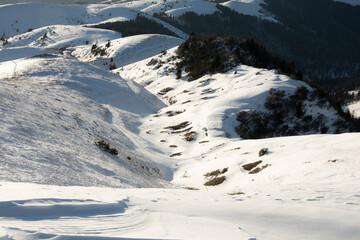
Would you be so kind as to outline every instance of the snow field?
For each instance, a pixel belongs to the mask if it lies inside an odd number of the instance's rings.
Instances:
[[[1,188],[6,194],[1,194],[0,201],[0,222],[3,230],[0,236],[4,239],[158,239],[217,239],[221,238],[230,239],[296,239],[300,237],[304,239],[340,239],[344,237],[348,239],[355,239],[359,238],[358,225],[359,215],[353,209],[354,205],[345,205],[342,211],[337,210],[338,205],[325,201],[329,193],[324,189],[318,191],[314,201],[297,201],[298,194],[302,195],[310,189],[308,193],[314,190],[312,186],[297,188],[282,189],[281,196],[276,189],[264,189],[256,192],[233,196],[212,191],[196,191],[176,189],[122,189],[71,187],[65,187],[18,183],[1,183]],[[354,199],[359,199],[359,195],[345,196]],[[11,211],[3,211],[11,207]],[[337,197],[344,198],[340,193]]]

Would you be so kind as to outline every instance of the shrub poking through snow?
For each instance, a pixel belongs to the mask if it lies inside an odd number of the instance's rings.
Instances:
[[[103,150],[110,153],[110,154],[114,155],[118,155],[118,150],[114,148],[111,148],[108,142],[107,144],[104,140],[100,140],[102,141],[95,142],[95,145],[102,149]]]
[[[258,167],[249,172],[249,174],[254,174],[258,173],[269,166],[271,165],[267,164],[261,167]]]
[[[262,148],[259,152],[259,157],[264,156],[267,152],[268,154],[268,150],[270,149],[266,148]]]
[[[184,140],[188,142],[190,142],[194,140],[197,134],[195,131],[190,131],[192,132],[189,132],[185,134],[184,135]]]
[[[174,89],[170,87],[166,87],[168,88],[165,88],[159,91],[158,94],[159,95],[164,95],[170,91]]]
[[[211,178],[203,185],[208,186],[213,186],[218,185],[222,183],[226,180],[226,177],[224,176],[218,176],[227,172],[228,170],[228,168],[225,168],[221,170],[220,169],[214,170],[216,171],[209,172],[203,175],[207,178]]]
[[[245,164],[241,167],[244,167],[242,168],[248,171],[252,170],[254,168],[263,162],[260,160],[252,163],[246,164]]]
[[[172,154],[171,153],[170,157],[181,156],[183,154],[180,152]]]
[[[166,127],[163,129],[167,129],[176,130],[182,129],[190,125],[190,122],[186,121],[184,122],[183,122],[179,124],[171,126]]]
[[[205,183],[204,185],[207,186],[214,186],[218,185],[222,183],[226,180],[226,177],[224,176],[220,176],[222,177],[217,177],[213,178]]]
[[[209,172],[204,175],[206,177],[216,177],[227,172],[228,170],[228,168],[225,168],[221,170],[220,169],[214,170],[216,171]]]

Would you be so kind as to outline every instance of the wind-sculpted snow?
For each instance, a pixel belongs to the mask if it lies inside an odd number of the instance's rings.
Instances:
[[[89,200],[65,199],[28,199],[30,200],[16,201],[0,202],[0,218],[14,218],[27,221],[35,221],[49,219],[57,219],[67,217],[84,217],[84,218],[97,215],[116,214],[124,213],[126,208],[127,208],[126,201],[119,201],[116,203],[102,203],[97,201]]]
[[[42,185],[18,183],[1,183],[0,190],[7,193],[0,195],[0,238],[5,239],[222,239],[296,239],[309,237],[319,239],[358,239],[359,235],[358,227],[359,215],[356,210],[360,200],[359,193],[355,194],[348,189],[340,188],[335,192],[330,191],[331,186],[310,184],[301,186],[293,185],[286,187],[264,188],[255,190],[248,187],[245,194],[235,195],[220,194],[215,191],[193,191],[178,189],[119,189],[47,186]],[[39,214],[35,214],[35,209],[39,210]],[[13,208],[11,212],[7,207]]]

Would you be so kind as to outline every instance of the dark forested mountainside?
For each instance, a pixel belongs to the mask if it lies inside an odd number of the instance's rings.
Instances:
[[[188,40],[179,46],[177,50],[177,58],[181,60],[177,64],[177,77],[180,78],[182,74],[182,70],[186,71],[189,82],[195,80],[206,74],[221,73],[226,71],[240,64],[243,64],[259,68],[276,69],[279,73],[288,75],[295,79],[302,80],[303,76],[302,72],[296,69],[294,62],[290,61],[285,61],[281,56],[272,54],[270,50],[259,44],[252,39],[241,39],[230,36],[212,35],[205,35],[195,36],[195,34],[191,34]]]
[[[198,34],[217,34],[230,35],[243,38],[253,38],[258,42],[266,46],[275,53],[279,53],[287,59],[292,60],[304,73],[306,77],[318,82],[332,79],[349,77],[356,78],[360,86],[360,37],[360,8],[329,0],[314,1],[310,0],[266,0],[262,7],[279,22],[274,22],[247,15],[240,14],[222,5],[217,5],[218,11],[213,14],[203,15],[198,15],[192,12],[188,12],[177,18],[170,17],[164,14],[156,14],[155,16],[162,19],[188,33],[194,32]]]
[[[135,35],[144,34],[163,34],[178,37],[175,33],[166,28],[161,24],[144,16],[138,15],[135,20],[116,22],[112,22],[102,23],[94,26],[90,26],[92,27],[111,30],[119,32],[121,32],[123,37],[131,36]]]

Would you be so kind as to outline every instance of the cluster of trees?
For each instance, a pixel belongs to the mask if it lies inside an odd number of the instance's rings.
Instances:
[[[269,15],[276,16],[278,22],[263,20],[258,17],[240,14],[222,5],[217,5],[218,11],[212,14],[198,15],[192,12],[188,12],[177,18],[172,17],[165,14],[156,14],[155,16],[167,22],[188,33],[195,32],[199,34],[213,34],[230,35],[236,37],[253,39],[289,60],[291,59],[304,72],[305,76],[316,82],[346,75],[356,77],[360,86],[360,47],[358,43],[360,38],[360,8],[329,0],[321,0],[317,1],[309,0],[266,0],[263,6]]]
[[[208,35],[204,35],[196,36],[192,33],[188,40],[183,43],[177,50],[177,56],[180,60],[177,64],[177,77],[180,79],[183,67],[188,75],[189,81],[195,80],[206,74],[212,74],[226,71],[240,64],[244,64],[260,68],[277,69],[280,73],[288,75],[295,79],[302,79],[302,72],[296,69],[294,62],[285,60],[279,55],[273,55],[270,50],[259,44],[252,39],[241,39],[230,36]]]
[[[155,21],[151,20],[150,19],[140,15],[138,15],[135,20],[126,21],[112,22],[104,23],[94,26],[90,26],[95,28],[106,29],[116,31],[122,33],[123,38],[124,37],[131,36],[142,34],[163,34],[178,37],[175,33],[166,28],[161,24],[160,24]]]
[[[346,132],[355,130],[355,126],[352,122],[347,120],[343,113],[339,115],[339,120],[330,125],[326,116],[320,114],[315,117],[308,114],[305,108],[305,101],[309,104],[323,108],[333,108],[332,104],[317,90],[311,92],[305,87],[298,87],[293,95],[288,95],[283,91],[271,89],[269,94],[266,98],[264,105],[264,111],[241,111],[237,117],[239,124],[236,128],[236,131],[241,138],[248,139],[254,139],[270,137],[285,136],[290,136],[303,134],[320,133],[326,133],[333,129],[331,132],[336,133]]]

